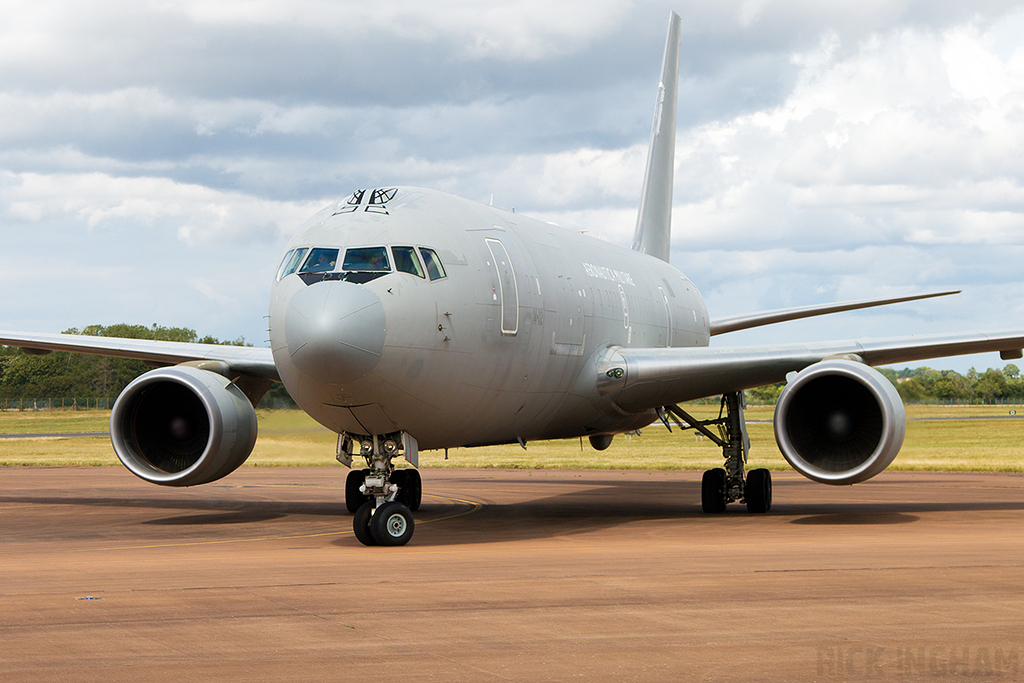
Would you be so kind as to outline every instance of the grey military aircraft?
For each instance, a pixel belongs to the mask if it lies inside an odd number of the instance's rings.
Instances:
[[[749,444],[743,417],[743,389],[787,381],[775,411],[774,430],[780,450],[794,469],[813,480],[834,485],[859,483],[884,471],[901,449],[905,428],[905,411],[895,388],[871,366],[995,350],[1005,359],[1022,357],[1024,331],[739,347],[710,345],[712,336],[778,322],[953,293],[941,292],[765,312],[733,318],[711,318],[696,286],[669,263],[680,18],[671,14],[640,207],[631,250],[523,216],[428,189],[388,186],[360,190],[320,211],[302,225],[286,249],[272,287],[269,319],[271,348],[250,348],[0,331],[0,342],[34,353],[64,350],[141,359],[156,367],[130,383],[113,406],[110,432],[115,453],[129,470],[146,481],[165,486],[191,486],[215,481],[241,466],[253,449],[258,432],[254,409],[273,381],[281,381],[301,408],[338,435],[336,458],[350,467],[358,457],[367,465],[349,471],[345,495],[357,538],[366,545],[403,545],[411,538],[422,489],[418,469],[393,467],[398,456],[416,465],[419,450],[586,436],[595,449],[607,449],[615,435],[660,421],[698,430],[723,449],[724,466],[703,473],[702,508],[713,514],[738,501],[757,514],[772,507],[771,476],[766,469],[744,472]],[[723,403],[717,420],[697,420],[677,404],[719,394]]]

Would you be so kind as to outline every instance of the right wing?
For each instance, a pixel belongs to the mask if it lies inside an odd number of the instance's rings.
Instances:
[[[812,364],[829,358],[847,358],[873,366],[966,354],[999,351],[1003,359],[1021,358],[1024,347],[1024,330],[1015,330],[995,333],[965,333],[950,335],[912,336],[888,339],[718,348],[708,347],[646,348],[615,347],[602,365],[602,375],[597,379],[603,393],[616,392],[614,400],[624,411],[635,412],[718,394],[732,392],[785,381],[789,373],[798,372]]]
[[[53,351],[65,351],[141,360],[156,365],[172,365],[192,361],[210,361],[223,363],[232,372],[276,381],[280,381],[270,348],[245,347],[226,345],[204,344],[78,335],[14,332],[0,331],[0,344],[18,347],[27,353],[36,355]]]

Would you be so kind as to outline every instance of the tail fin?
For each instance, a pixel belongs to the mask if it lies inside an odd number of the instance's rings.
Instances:
[[[664,261],[669,262],[676,120],[678,92],[678,68],[681,18],[672,11],[668,31],[651,135],[642,194],[632,249],[654,256]]]

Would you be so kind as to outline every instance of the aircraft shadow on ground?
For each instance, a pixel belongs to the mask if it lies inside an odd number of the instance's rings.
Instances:
[[[524,540],[581,534],[639,521],[662,520],[690,520],[704,524],[748,519],[754,522],[765,517],[750,515],[743,505],[731,505],[722,515],[706,515],[700,508],[700,482],[687,481],[625,481],[580,479],[530,482],[530,487],[562,489],[558,492],[528,500],[503,503],[476,497],[480,508],[439,495],[426,495],[417,517],[416,545],[491,543],[497,539]],[[150,497],[133,492],[132,496],[0,496],[0,503],[120,508],[143,510],[167,510],[177,514],[154,518],[140,513],[138,525],[174,527],[257,524],[295,516],[338,519],[340,536],[335,542],[340,545],[358,543],[351,535],[351,517],[342,501],[290,501],[228,497],[211,490],[204,496],[175,497],[166,493]],[[768,518],[785,518],[788,523],[803,525],[887,525],[913,523],[924,513],[945,512],[1024,511],[1024,501],[940,500],[857,502],[798,502],[794,486],[817,486],[809,482],[794,482],[775,489],[775,503]],[[472,482],[461,481],[462,497],[472,498]],[[486,489],[499,492],[504,482],[487,480]],[[509,488],[522,486],[521,480]],[[568,483],[574,490],[564,491]]]
[[[768,516],[751,515],[742,504],[730,505],[726,512],[719,515],[707,515],[700,508],[700,482],[658,481],[588,481],[584,479],[575,481],[579,489],[519,502],[485,504],[482,509],[458,516],[459,506],[425,501],[417,517],[422,521],[413,543],[420,545],[491,543],[497,539],[516,540],[575,535],[635,522],[655,520],[682,520],[702,525],[726,522],[731,526],[739,519],[758,524],[767,517],[799,525],[844,526],[882,526],[915,523],[926,513],[1024,511],[1024,501],[944,500],[855,502],[831,501],[798,502],[794,487],[820,487],[812,482],[795,482],[776,488],[776,502]],[[336,540],[339,545],[357,543],[353,537]],[[487,485],[491,490],[502,484],[488,480]],[[565,481],[551,482],[552,486],[564,486]]]
[[[417,532],[416,545],[426,545],[460,543],[490,543],[499,537],[505,540],[529,540],[533,538],[576,535],[630,523],[655,520],[678,520],[693,524],[712,525],[728,522],[731,528],[739,518],[755,524],[771,518],[785,518],[787,523],[802,525],[841,526],[884,526],[918,522],[924,513],[980,511],[1024,511],[1024,502],[978,502],[942,503],[936,502],[820,503],[777,503],[767,515],[751,515],[742,504],[730,505],[726,512],[716,515],[705,514],[698,503],[681,502],[673,503],[654,501],[605,505],[580,493],[518,503],[488,505],[479,511],[432,525],[429,519],[453,513],[453,505],[425,505],[421,512],[425,522]],[[682,501],[699,500],[699,486],[691,486],[693,496],[682,497]],[[687,494],[686,488],[676,490]]]

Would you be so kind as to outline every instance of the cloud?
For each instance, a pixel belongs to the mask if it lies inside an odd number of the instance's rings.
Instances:
[[[227,245],[243,243],[276,243],[288,235],[300,221],[326,202],[275,202],[233,192],[224,192],[197,185],[189,185],[158,177],[115,177],[101,173],[61,174],[15,173],[0,173],[0,198],[7,220],[23,224],[72,218],[83,230],[125,230],[140,225],[176,228],[177,238],[188,245],[212,244]]]
[[[970,26],[952,28],[940,34],[905,30],[874,36],[849,54],[838,49],[836,34],[828,34],[817,51],[793,56],[801,68],[798,83],[786,101],[776,107],[680,131],[678,189],[683,202],[675,212],[690,239],[710,248],[718,241],[743,238],[744,246],[786,243],[859,245],[869,243],[1017,243],[1021,238],[1024,197],[1024,129],[1018,124],[1024,111],[1024,54],[1019,50],[1005,60],[990,49],[985,36]]]

